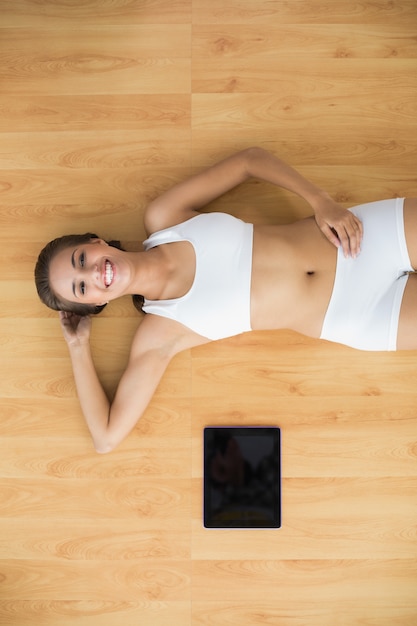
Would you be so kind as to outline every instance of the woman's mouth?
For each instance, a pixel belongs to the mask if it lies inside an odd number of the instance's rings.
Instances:
[[[114,273],[113,267],[110,261],[106,259],[105,263],[104,272],[104,283],[106,288],[107,288],[111,285],[113,281]]]

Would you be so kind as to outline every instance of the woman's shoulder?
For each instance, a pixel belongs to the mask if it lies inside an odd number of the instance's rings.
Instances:
[[[174,209],[169,207],[166,202],[162,202],[157,199],[150,204],[146,209],[143,217],[145,229],[148,236],[175,226],[184,222],[198,215],[197,211],[190,209]]]
[[[130,356],[132,360],[146,353],[154,352],[158,354],[163,358],[171,358],[176,354],[184,350],[207,343],[211,340],[198,334],[182,324],[171,319],[152,314],[146,314],[142,320],[133,338]]]
[[[224,212],[210,212],[204,213],[194,212],[188,218],[178,222],[165,224],[163,228],[150,232],[147,227],[148,236],[144,243],[146,247],[152,247],[152,245],[157,245],[156,242],[160,243],[173,240],[176,236],[181,239],[185,235],[192,232],[198,233],[208,228],[213,229],[223,229],[229,227],[233,228],[234,225],[244,223],[241,219]]]

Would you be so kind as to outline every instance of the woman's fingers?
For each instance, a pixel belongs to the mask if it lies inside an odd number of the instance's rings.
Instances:
[[[361,245],[362,241],[363,231],[362,223],[354,214],[349,211],[343,209],[335,215],[332,211],[332,217],[323,216],[317,218],[317,223],[322,231],[331,243],[337,247],[341,246],[345,257],[351,257],[356,258],[360,252]]]
[[[361,221],[351,213],[347,211],[347,215],[335,229],[339,238],[345,257],[351,256],[351,257],[356,258],[360,252],[363,230]]]

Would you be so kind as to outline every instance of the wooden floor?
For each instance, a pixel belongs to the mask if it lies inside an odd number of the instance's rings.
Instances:
[[[238,149],[256,144],[274,151],[332,193],[344,206],[391,196],[417,196],[417,0],[0,0],[0,281],[2,297],[0,328],[0,625],[5,626],[413,626],[417,624],[417,359],[416,353],[366,354],[286,333],[252,333],[180,354],[172,363],[150,407],[129,439],[108,457],[95,454],[77,404],[68,356],[55,315],[38,302],[32,279],[34,263],[41,246],[56,235],[91,230],[138,248],[144,236],[141,217],[148,200],[184,176]],[[202,427],[214,425],[280,425],[283,439],[283,527],[273,531],[207,531],[202,526]],[[141,319],[128,300],[112,303],[94,324],[92,342],[99,371],[110,394],[126,362],[130,338]],[[213,206],[257,223],[284,222],[308,214],[306,204],[271,186],[253,180]]]

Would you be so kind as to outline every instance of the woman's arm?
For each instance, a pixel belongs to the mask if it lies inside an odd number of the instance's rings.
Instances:
[[[143,320],[134,338],[128,364],[118,386],[113,402],[109,401],[96,372],[91,352],[89,340],[91,324],[90,318],[61,312],[60,317],[72,364],[76,388],[82,411],[89,429],[97,452],[106,453],[114,449],[132,430],[148,405],[171,359],[176,353],[207,341],[176,322],[150,315]]]
[[[284,188],[303,198],[312,207],[319,227],[327,238],[336,246],[342,245],[345,254],[355,256],[359,252],[362,235],[362,226],[360,220],[332,200],[329,194],[309,181],[293,168],[277,157],[261,148],[252,147],[232,155],[200,173],[176,185],[152,202],[146,210],[144,220],[148,233],[168,227],[190,218],[200,209],[223,194],[250,178],[257,178]]]
[[[316,221],[320,229],[330,242],[337,247],[342,246],[344,255],[356,257],[360,250],[363,232],[361,221],[354,215],[342,207],[332,199],[328,193],[309,181],[293,168],[280,159],[259,148],[251,148],[248,155],[249,163],[248,168],[252,176],[280,186],[296,194],[306,200],[313,209]]]

